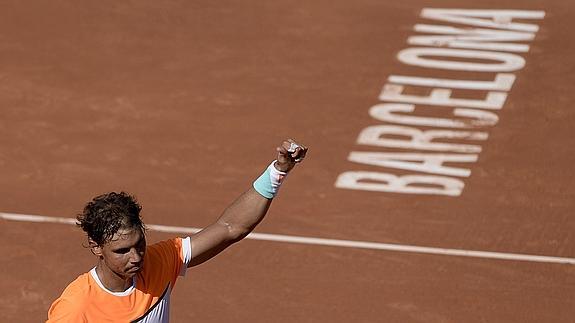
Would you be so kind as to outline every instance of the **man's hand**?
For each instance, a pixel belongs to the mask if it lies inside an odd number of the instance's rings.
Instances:
[[[282,145],[276,148],[277,152],[278,152],[277,161],[273,166],[278,170],[284,172],[289,172],[295,165],[297,163],[301,162],[305,158],[308,148],[298,143],[291,139],[288,139],[282,143]]]

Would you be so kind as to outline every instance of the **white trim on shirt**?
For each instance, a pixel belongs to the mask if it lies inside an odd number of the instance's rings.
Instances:
[[[190,236],[185,238],[181,238],[182,242],[182,256],[184,260],[179,276],[185,276],[187,268],[191,260],[192,256],[191,244],[191,240]]]
[[[99,278],[96,271],[96,267],[95,267],[90,270],[91,277],[92,276],[101,289],[107,292],[112,295],[117,296],[127,296],[132,293],[135,288],[136,284],[135,275],[132,279],[132,285],[122,292],[115,292],[111,291],[105,287]]]

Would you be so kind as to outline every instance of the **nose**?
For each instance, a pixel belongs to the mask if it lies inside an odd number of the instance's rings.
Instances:
[[[131,251],[130,260],[130,262],[134,264],[139,263],[142,261],[143,253],[140,253],[137,249],[133,248]]]

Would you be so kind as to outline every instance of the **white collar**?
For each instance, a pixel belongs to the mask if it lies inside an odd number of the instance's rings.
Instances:
[[[126,296],[132,293],[132,291],[135,289],[136,283],[135,275],[132,279],[132,283],[131,286],[126,289],[125,291],[119,292],[115,292],[111,291],[105,287],[99,278],[97,273],[96,271],[96,267],[95,267],[90,270],[91,277],[92,276],[99,286],[101,288],[105,291],[112,295],[117,296]]]

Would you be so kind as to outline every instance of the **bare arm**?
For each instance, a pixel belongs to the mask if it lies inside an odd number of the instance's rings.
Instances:
[[[232,244],[242,239],[246,236],[262,221],[268,210],[272,200],[260,195],[252,186],[228,206],[218,220],[201,231],[191,236],[192,252],[192,259],[188,267],[191,267],[202,263],[210,259]],[[302,160],[307,152],[307,148],[301,145],[292,152],[288,150],[293,141],[289,140],[283,142],[281,146],[276,149],[278,153],[277,162],[273,165],[277,169],[284,172],[288,172],[292,170],[296,163]]]

